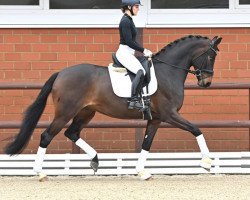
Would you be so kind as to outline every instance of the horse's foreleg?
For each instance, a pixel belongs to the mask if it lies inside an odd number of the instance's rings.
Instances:
[[[137,162],[136,170],[138,174],[142,180],[148,180],[151,176],[151,175],[148,171],[144,169],[146,160],[151,146],[155,135],[158,128],[161,122],[162,121],[155,120],[151,120],[149,121],[148,121],[144,138],[142,146],[142,149],[138,159],[138,164]]]
[[[199,128],[185,119],[181,117],[179,113],[174,113],[171,115],[171,119],[167,121],[169,123],[176,127],[177,127],[190,132],[195,136],[199,147],[202,155],[202,159],[200,165],[200,166],[206,169],[210,169],[211,167],[212,161],[209,156],[209,150],[207,146],[206,142],[202,133]]]
[[[97,155],[97,152],[88,144],[83,140],[80,137],[80,133],[84,126],[84,125],[88,124],[90,120],[94,117],[95,113],[96,112],[88,109],[82,109],[74,118],[72,123],[69,127],[65,132],[65,136],[69,138],[71,140],[84,151],[87,153],[91,160],[90,166],[91,166],[95,173],[98,169],[99,163]]]

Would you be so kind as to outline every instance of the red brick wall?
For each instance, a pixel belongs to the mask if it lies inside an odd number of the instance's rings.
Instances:
[[[117,29],[0,29],[0,76],[1,82],[44,82],[54,72],[78,63],[92,63],[107,66],[111,61],[111,53],[117,50],[119,38]],[[145,47],[150,49],[154,52],[158,51],[168,43],[174,40],[187,35],[203,35],[211,38],[216,35],[223,37],[222,42],[215,66],[214,82],[249,82],[250,74],[250,28],[218,28],[212,29],[208,28],[196,29],[162,29],[144,29],[143,39]],[[249,119],[248,90],[186,90],[184,105],[181,111],[182,115],[189,120],[244,120]],[[87,129],[80,135],[99,152],[135,152],[135,129]],[[249,129],[224,128],[222,129],[202,129],[211,151],[242,151],[249,150]],[[36,90],[0,90],[0,121],[21,120],[21,114],[34,99],[39,92]],[[178,129],[160,129],[157,134],[151,150],[154,152],[197,151],[199,147],[191,134]],[[67,140],[61,132],[52,142],[48,149],[48,153],[60,153],[71,152],[72,145],[71,141]],[[35,153],[38,146],[42,129],[37,129],[24,153]],[[50,98],[41,120],[53,120],[53,106]],[[16,134],[18,129],[0,130],[0,140],[3,140]],[[106,120],[113,121],[114,119],[98,114],[93,120]],[[189,74],[187,83],[196,83],[196,78]],[[7,141],[0,141],[0,152],[3,153],[2,149],[6,145]]]

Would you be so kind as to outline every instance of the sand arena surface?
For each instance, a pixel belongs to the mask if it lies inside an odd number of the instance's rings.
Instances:
[[[194,175],[158,176],[155,175],[150,181],[141,181],[135,176],[55,176],[49,177],[49,181],[45,182],[38,182],[38,177],[0,177],[0,200],[45,200],[49,199],[58,200],[159,200],[164,200],[168,199],[173,200],[177,199],[186,200],[209,200],[213,199],[220,200],[228,199],[233,200],[250,200],[250,175]]]

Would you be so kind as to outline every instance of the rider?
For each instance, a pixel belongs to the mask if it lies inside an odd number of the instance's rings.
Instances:
[[[139,98],[139,93],[141,89],[144,78],[146,72],[136,57],[134,56],[135,50],[141,52],[147,57],[151,57],[153,53],[149,50],[144,48],[139,44],[136,41],[137,30],[133,21],[132,16],[136,16],[139,10],[139,6],[141,5],[140,0],[122,0],[122,5],[121,9],[124,14],[120,22],[119,26],[120,40],[120,44],[118,49],[116,53],[116,56],[120,63],[133,73],[137,75],[136,76],[132,83],[131,94],[131,100],[128,107],[130,109],[140,109],[144,108]]]

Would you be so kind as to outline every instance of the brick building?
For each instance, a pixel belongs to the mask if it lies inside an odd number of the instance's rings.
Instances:
[[[76,2],[53,0],[27,0],[22,6],[18,1],[9,5],[8,1],[0,1],[0,76],[1,82],[30,83],[43,83],[53,73],[71,65],[82,63],[91,63],[106,66],[111,62],[111,53],[116,51],[119,41],[118,24],[122,14],[119,8],[120,1],[115,0],[103,1],[73,1]],[[216,59],[213,83],[226,82],[250,82],[250,1],[238,0],[211,1],[207,3],[203,0],[193,3],[182,4],[169,1],[143,0],[139,16],[135,17],[135,23],[139,29],[140,39],[144,46],[154,52],[158,51],[170,42],[187,35],[202,35],[211,38],[218,34],[223,38],[220,48],[220,52]],[[186,90],[184,104],[181,110],[182,115],[189,120],[249,120],[249,90],[200,90]],[[114,129],[106,128],[90,128],[84,130],[81,136],[99,152],[135,152],[136,146],[135,138],[143,137],[142,130],[131,128]],[[217,129],[201,128],[211,151],[250,151],[250,139],[249,128],[223,128]],[[0,90],[0,121],[18,121],[22,119],[22,114],[35,98],[39,90]],[[157,152],[198,151],[198,146],[195,139],[191,134],[181,130],[173,128],[169,129],[159,129],[154,141],[151,152]],[[48,153],[59,153],[72,152],[72,143],[61,132],[52,142],[48,149]],[[36,129],[24,153],[32,153],[36,152],[43,129]],[[53,107],[50,97],[41,121],[51,121],[53,117]],[[0,129],[0,140],[3,140],[16,134],[18,129]],[[118,121],[97,113],[93,121]],[[196,84],[196,78],[189,74],[186,83]],[[3,148],[7,142],[0,141],[0,154]]]

